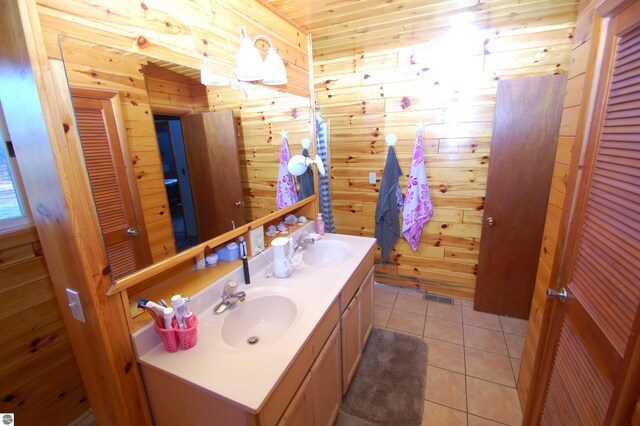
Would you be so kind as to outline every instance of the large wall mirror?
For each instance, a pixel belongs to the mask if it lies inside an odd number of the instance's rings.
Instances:
[[[280,156],[282,130],[286,130],[291,156],[302,152],[301,140],[312,137],[310,99],[258,85],[237,82],[223,87],[201,85],[199,70],[72,38],[60,36],[60,47],[88,172],[114,281],[154,263],[166,259],[185,249],[276,211],[276,189]]]

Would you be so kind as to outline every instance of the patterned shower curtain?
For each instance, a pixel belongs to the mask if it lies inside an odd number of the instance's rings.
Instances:
[[[318,173],[320,202],[320,212],[322,213],[325,224],[325,232],[336,233],[335,226],[332,212],[329,179],[330,170],[328,160],[328,146],[327,123],[323,121],[320,112],[316,110],[316,125],[317,151],[321,158],[326,172],[324,177]]]

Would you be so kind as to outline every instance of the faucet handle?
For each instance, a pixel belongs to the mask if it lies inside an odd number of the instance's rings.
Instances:
[[[225,285],[223,291],[223,295],[229,295],[234,294],[238,287],[237,284],[234,280],[230,280],[225,283]]]

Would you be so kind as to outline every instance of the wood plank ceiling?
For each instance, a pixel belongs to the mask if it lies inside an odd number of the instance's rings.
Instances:
[[[461,19],[478,29],[494,35],[498,32],[526,33],[528,29],[543,26],[561,25],[574,21],[579,0],[312,0],[261,0],[283,16],[287,17],[312,34],[314,60],[326,60],[364,54],[362,53],[416,45],[427,42],[437,37]]]

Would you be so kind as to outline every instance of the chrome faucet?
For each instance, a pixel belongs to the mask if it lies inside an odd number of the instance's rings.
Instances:
[[[236,304],[245,300],[246,296],[244,291],[235,292],[237,285],[235,281],[229,281],[225,284],[222,295],[222,300],[214,307],[213,312],[214,315],[219,315],[225,312]]]
[[[313,244],[315,240],[305,231],[303,231],[298,238],[295,243],[293,250],[294,254],[304,250],[309,244]]]

